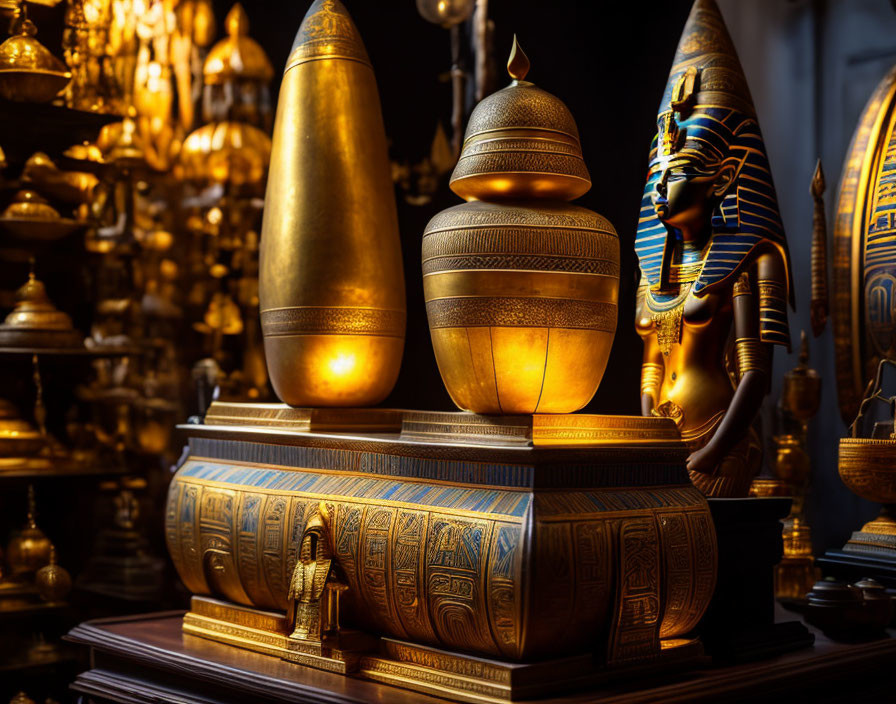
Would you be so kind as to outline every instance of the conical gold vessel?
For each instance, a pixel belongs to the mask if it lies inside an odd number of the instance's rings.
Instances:
[[[276,394],[292,406],[361,406],[379,403],[391,390],[397,377],[404,345],[406,309],[397,217],[379,98],[372,68],[355,26],[339,0],[316,0],[303,20],[284,73],[276,115],[260,251],[260,311],[268,369]]]

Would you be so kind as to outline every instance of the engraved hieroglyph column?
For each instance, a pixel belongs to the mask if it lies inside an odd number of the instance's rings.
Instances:
[[[305,16],[286,65],[277,108],[261,242],[260,265],[260,310],[268,368],[276,394],[292,406],[363,406],[378,403],[390,392],[397,378],[404,345],[406,306],[396,209],[379,98],[373,70],[360,37],[345,8],[338,0],[316,0]]]

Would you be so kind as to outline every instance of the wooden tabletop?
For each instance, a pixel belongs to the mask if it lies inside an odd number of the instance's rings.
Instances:
[[[92,669],[79,675],[72,688],[98,702],[186,704],[235,704],[239,702],[318,702],[327,704],[369,702],[445,704],[443,700],[364,680],[320,671],[181,633],[182,612],[166,612],[85,622],[71,631],[67,639],[90,647]],[[880,701],[893,694],[893,671],[896,666],[896,638],[886,637],[867,642],[850,644],[836,643],[817,632],[815,646],[759,662],[665,674],[660,678],[645,678],[604,686],[598,691],[571,693],[537,701],[541,704],[582,704],[586,702],[627,703],[779,700],[800,701],[855,701],[866,696]]]

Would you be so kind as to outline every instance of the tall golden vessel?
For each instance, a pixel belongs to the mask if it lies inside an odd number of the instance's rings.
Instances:
[[[397,377],[403,350],[406,314],[403,274],[396,211],[380,105],[372,67],[355,26],[339,0],[315,0],[301,24],[284,73],[276,115],[260,250],[260,312],[268,369],[276,394],[292,406],[363,406],[378,403],[391,391]]]
[[[483,100],[472,112],[461,156],[451,178],[451,190],[469,201],[437,214],[425,228],[422,249],[424,289],[429,326],[440,373],[453,400],[461,409],[483,414],[571,413],[585,406],[594,395],[603,375],[616,330],[620,244],[613,226],[599,214],[565,202],[584,194],[591,186],[573,117],[562,101],[524,80],[530,64],[515,41],[508,67],[512,84]]]
[[[765,148],[747,82],[715,0],[696,0],[683,32],[660,108],[635,245],[642,276],[638,294],[636,328],[644,343],[641,390],[642,413],[673,418],[692,452],[687,464],[693,483],[710,497],[746,497],[761,460],[761,443],[753,424],[768,387],[774,345],[790,346],[786,302],[793,302],[787,245]]]

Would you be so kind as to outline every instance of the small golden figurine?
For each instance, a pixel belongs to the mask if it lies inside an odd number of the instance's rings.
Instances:
[[[292,637],[303,640],[320,641],[325,635],[338,633],[339,629],[339,597],[348,587],[335,578],[334,572],[335,564],[327,523],[329,519],[325,504],[321,503],[317,514],[309,520],[304,530],[298,557],[293,573],[288,594],[294,616],[294,629]]]
[[[710,497],[745,497],[761,461],[761,444],[753,424],[768,386],[773,344],[790,345],[786,305],[792,298],[787,245],[764,146],[746,80],[715,0],[696,0],[686,25],[661,105],[635,245],[642,276],[637,303],[637,329],[645,344],[641,388],[642,414],[673,417],[691,451],[687,466],[694,484]]]

